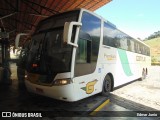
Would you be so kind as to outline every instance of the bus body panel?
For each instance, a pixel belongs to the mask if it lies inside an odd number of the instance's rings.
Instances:
[[[97,67],[95,71],[93,71],[95,72],[88,75],[85,75],[73,78],[74,84],[74,90],[76,91],[74,91],[77,95],[78,98],[81,99],[91,96],[97,93],[101,92],[101,83],[102,85],[101,80],[101,66],[98,67],[98,64]]]
[[[73,84],[70,84],[62,86],[44,86],[36,84],[34,84],[26,80],[25,83],[28,91],[30,92],[44,96],[50,97],[53,98],[60,100],[67,101],[76,101],[79,99],[77,98],[76,97],[75,92],[72,91],[74,91],[73,86]]]
[[[102,58],[99,62],[101,63],[103,67],[102,68],[102,81],[104,80],[105,76],[109,73],[111,73],[113,75],[114,79],[114,87],[117,87],[121,85],[132,81],[138,79],[142,77],[142,73],[143,67],[144,69],[149,68],[150,64],[150,57],[148,56],[143,55],[135,53],[128,51],[123,50],[123,53],[119,53],[117,49],[112,47],[102,45],[101,52],[101,58]],[[126,54],[124,55],[128,61],[124,61],[125,58],[120,59],[120,56],[124,56],[121,54]]]

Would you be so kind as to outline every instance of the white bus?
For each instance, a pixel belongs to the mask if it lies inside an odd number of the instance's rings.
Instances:
[[[87,10],[83,9],[75,10],[63,13],[57,14],[41,21],[38,25],[32,37],[32,41],[31,46],[29,50],[26,65],[27,77],[25,81],[26,86],[29,92],[38,94],[65,101],[73,102],[93,95],[102,92],[103,95],[108,95],[111,90],[112,92],[114,88],[140,78],[144,79],[148,72],[148,68],[150,65],[150,48],[141,41],[134,39],[116,28],[116,26],[105,20],[99,16]]]

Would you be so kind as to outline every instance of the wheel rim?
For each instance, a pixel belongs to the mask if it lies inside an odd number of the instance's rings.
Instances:
[[[110,92],[111,87],[110,82],[109,80],[105,80],[104,91],[107,92],[105,93]]]
[[[145,71],[146,70],[143,70],[142,75],[142,79],[145,79],[146,76]]]

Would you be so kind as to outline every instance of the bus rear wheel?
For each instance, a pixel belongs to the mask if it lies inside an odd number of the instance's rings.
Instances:
[[[142,75],[141,80],[144,80],[146,77],[146,72],[144,68],[142,71]]]
[[[110,93],[112,85],[112,83],[111,79],[109,75],[107,75],[104,80],[103,84],[102,93],[103,96],[108,96]]]

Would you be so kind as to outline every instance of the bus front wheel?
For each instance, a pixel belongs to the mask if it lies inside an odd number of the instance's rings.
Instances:
[[[112,83],[111,79],[109,75],[107,75],[104,80],[103,84],[102,93],[103,96],[108,96],[111,90],[112,84]]]

